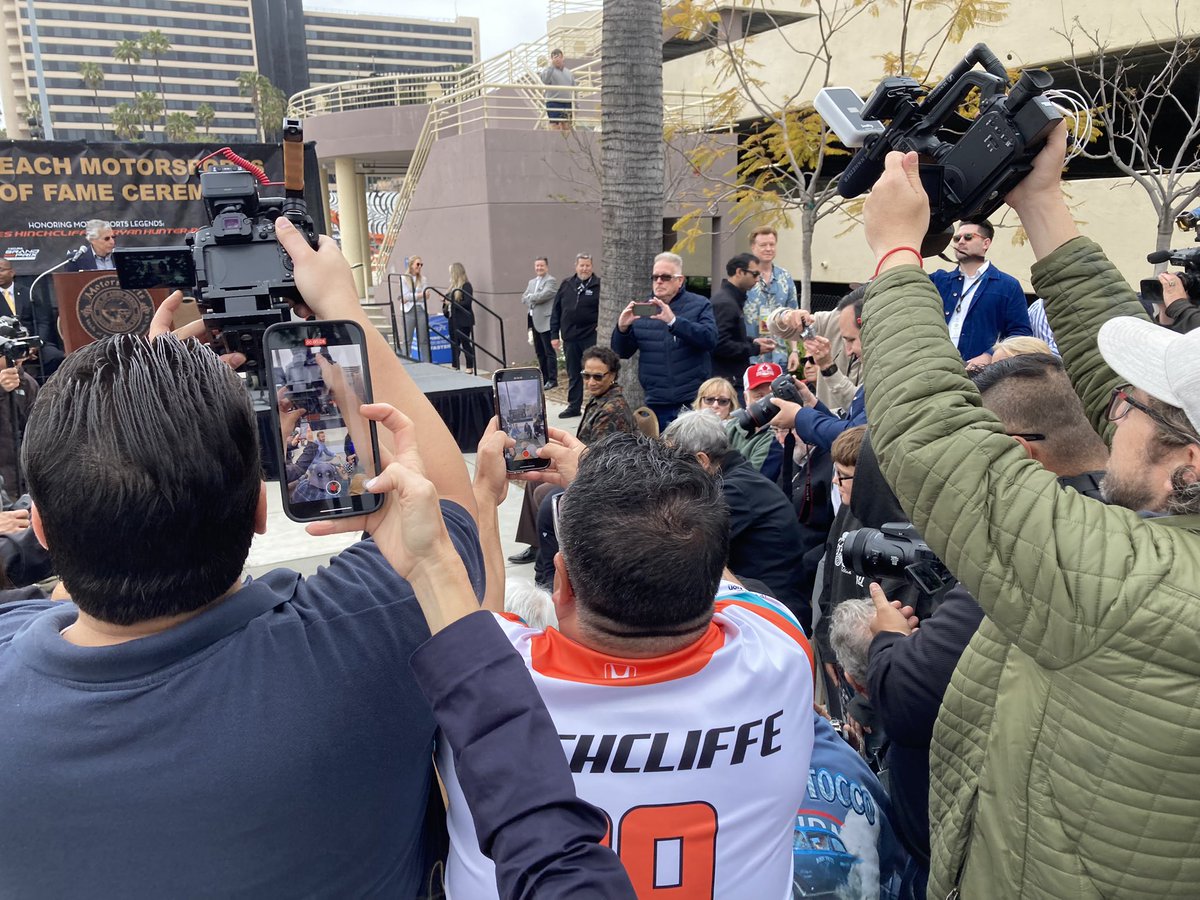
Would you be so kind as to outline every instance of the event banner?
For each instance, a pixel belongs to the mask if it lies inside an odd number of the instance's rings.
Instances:
[[[117,237],[117,246],[140,247],[183,244],[186,235],[210,222],[201,197],[200,171],[229,162],[222,156],[199,162],[220,146],[197,143],[100,143],[33,141],[0,141],[0,254],[12,262],[18,275],[34,275],[53,266],[84,244],[85,223],[92,219],[109,220]],[[234,153],[264,169],[271,182],[283,182],[283,157],[280,145],[244,144],[230,147]],[[320,233],[324,230],[315,148],[311,143],[305,145],[305,181],[308,209]],[[282,184],[259,189],[262,196],[282,197]]]

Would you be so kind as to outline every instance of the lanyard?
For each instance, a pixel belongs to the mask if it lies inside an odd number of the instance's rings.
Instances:
[[[948,322],[956,315],[960,313],[963,307],[976,293],[982,282],[984,275],[980,274],[968,289],[964,290],[962,295],[957,302],[952,312],[948,313],[946,317]]]

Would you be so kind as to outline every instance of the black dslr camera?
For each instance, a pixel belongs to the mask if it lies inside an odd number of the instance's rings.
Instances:
[[[290,304],[302,300],[294,282],[292,261],[276,240],[274,221],[285,215],[316,249],[318,238],[304,199],[302,127],[298,119],[284,119],[283,133],[285,197],[260,196],[258,182],[251,172],[232,165],[200,173],[202,199],[212,223],[187,236],[183,247],[115,250],[116,269],[122,287],[129,289],[168,287],[193,292],[203,318],[219,352],[239,352],[248,359],[243,369],[252,390],[268,388],[269,377],[262,350],[262,335],[271,324],[290,320]]]
[[[1147,261],[1152,264],[1167,262],[1171,265],[1182,267],[1183,271],[1177,273],[1190,300],[1194,303],[1200,302],[1200,247],[1193,247],[1188,249],[1155,251],[1147,255]],[[1142,280],[1139,285],[1142,296],[1153,303],[1162,304],[1164,300],[1161,283],[1155,278]],[[1195,229],[1195,239],[1200,242],[1200,208],[1182,214],[1176,218],[1176,226],[1183,231]]]
[[[747,432],[752,433],[773,419],[779,413],[779,409],[770,402],[773,397],[801,404],[803,399],[790,374],[786,372],[773,380],[771,384],[771,395],[764,397],[744,409],[733,411],[732,417],[736,424]]]
[[[12,368],[16,362],[29,356],[30,352],[40,349],[43,345],[43,341],[39,336],[31,335],[16,317],[4,316],[0,318],[0,352],[4,356],[6,368]]]
[[[954,576],[921,538],[911,523],[888,523],[879,529],[861,528],[844,534],[838,544],[836,561],[845,570],[853,574],[876,580],[894,578],[906,580],[927,595],[934,595],[957,582]]]
[[[935,255],[947,246],[952,223],[967,217],[985,217],[1003,205],[1005,195],[1031,170],[1032,161],[1063,114],[1042,95],[1054,82],[1049,72],[1026,69],[1011,89],[1005,67],[986,45],[979,43],[930,91],[909,77],[885,77],[864,105],[846,88],[825,89],[817,96],[816,108],[846,146],[860,146],[838,182],[839,195],[853,199],[870,189],[882,173],[888,151],[914,151],[921,155],[921,179],[930,200],[930,232],[922,249],[923,255]],[[969,124],[956,113],[973,88],[980,92],[979,116]]]

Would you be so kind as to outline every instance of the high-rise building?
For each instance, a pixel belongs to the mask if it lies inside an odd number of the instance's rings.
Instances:
[[[446,21],[337,12],[308,8],[304,15],[310,81],[312,85],[326,84],[378,74],[405,72],[425,68],[454,68],[471,65],[480,59],[478,19],[466,17]]]
[[[166,111],[192,114],[204,103],[216,114],[207,131],[218,140],[253,141],[256,134],[255,114],[248,99],[239,92],[238,75],[258,71],[289,96],[313,84],[356,78],[371,72],[468,65],[479,60],[478,19],[440,21],[303,10],[301,0],[128,0],[105,6],[93,0],[33,0],[51,122],[55,139],[114,140],[110,112],[118,103],[132,103],[139,91],[164,95]],[[31,137],[29,117],[38,115],[39,102],[33,43],[26,0],[0,0],[0,107],[10,137]],[[113,50],[120,41],[136,41],[149,30],[160,30],[172,47],[158,61],[145,57],[136,63],[114,60]],[[104,83],[93,90],[85,85],[80,70],[84,63],[98,64],[104,72]]]

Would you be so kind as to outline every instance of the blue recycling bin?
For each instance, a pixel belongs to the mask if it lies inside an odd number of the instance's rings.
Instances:
[[[449,323],[447,317],[441,314],[429,315],[430,333],[430,348],[431,362],[438,364],[450,364],[452,360],[451,346],[448,338],[449,332]],[[410,347],[410,354],[413,359],[424,361],[421,357],[418,336],[414,334]]]

